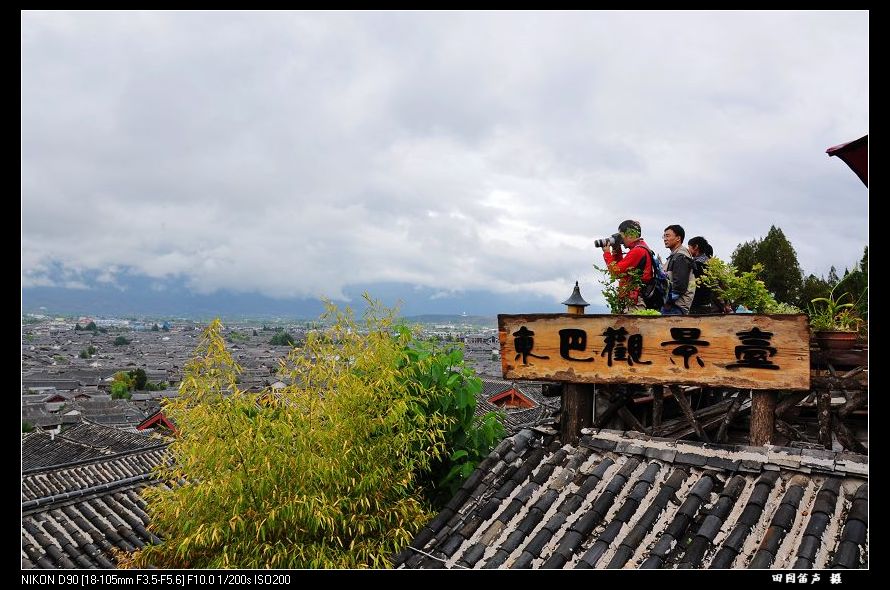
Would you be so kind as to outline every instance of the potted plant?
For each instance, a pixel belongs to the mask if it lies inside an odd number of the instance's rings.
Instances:
[[[840,297],[835,297],[834,292],[840,282],[831,289],[828,297],[812,298],[809,312],[810,324],[817,342],[822,349],[852,349],[856,343],[859,329],[863,321],[859,316],[856,310],[856,303],[848,292],[843,293]],[[848,297],[850,301],[843,301]]]

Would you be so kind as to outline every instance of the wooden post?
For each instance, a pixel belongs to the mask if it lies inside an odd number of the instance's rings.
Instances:
[[[591,426],[593,421],[593,410],[594,386],[586,384],[572,383],[563,383],[561,398],[560,432],[562,443],[576,444],[580,438],[582,429]],[[567,301],[563,302],[567,307],[567,313],[574,315],[584,315],[584,309],[588,304],[580,295],[579,287],[577,280],[572,295]]]
[[[831,395],[830,391],[826,389],[820,389],[817,394],[818,421],[819,423],[819,443],[826,449],[832,449],[832,436]]]
[[[582,428],[590,427],[592,423],[593,393],[590,385],[571,383],[563,383],[562,406],[560,418],[560,427],[561,439],[563,443],[576,444],[580,437]]]
[[[766,390],[757,390],[752,392],[752,413],[751,417],[750,438],[751,445],[756,446],[765,445],[771,443],[772,436],[775,426],[776,393],[772,391]]]

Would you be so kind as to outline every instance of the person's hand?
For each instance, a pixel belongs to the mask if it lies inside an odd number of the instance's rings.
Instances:
[[[603,252],[608,252],[610,248],[611,247],[607,245],[605,245],[601,247]]]

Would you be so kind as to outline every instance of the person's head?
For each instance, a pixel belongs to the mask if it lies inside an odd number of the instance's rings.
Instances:
[[[703,236],[695,236],[689,240],[688,247],[691,255],[694,257],[701,255],[705,255],[709,257],[713,257],[713,248]]]
[[[681,245],[685,237],[685,230],[679,225],[674,224],[665,228],[663,235],[663,239],[665,247],[673,251]]]
[[[641,226],[638,220],[626,220],[619,224],[618,230],[623,238],[625,246],[629,246],[641,237]]]

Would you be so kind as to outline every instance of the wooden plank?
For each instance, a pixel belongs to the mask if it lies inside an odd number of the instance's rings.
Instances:
[[[785,315],[733,314],[717,316],[660,316],[540,314],[514,315],[500,314],[498,319],[503,378],[514,380],[546,380],[581,383],[630,383],[658,385],[668,383],[747,389],[805,390],[810,388],[810,363],[809,330],[806,318],[803,314]]]

